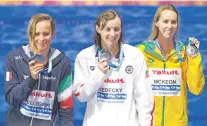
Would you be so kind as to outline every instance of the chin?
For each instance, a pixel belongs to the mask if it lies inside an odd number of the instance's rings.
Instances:
[[[107,48],[112,49],[114,46],[114,44],[112,44],[107,46],[109,47]]]
[[[111,47],[112,47],[118,43],[119,42],[113,42],[115,43],[110,42],[108,45]]]
[[[167,39],[169,39],[173,37],[174,36],[165,35],[164,37]]]
[[[40,48],[36,49],[40,52],[43,52],[47,50],[47,48],[38,47]]]

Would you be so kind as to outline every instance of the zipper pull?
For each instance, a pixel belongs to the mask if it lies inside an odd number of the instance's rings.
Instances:
[[[166,67],[166,62],[167,61],[163,60],[164,66],[164,72]]]

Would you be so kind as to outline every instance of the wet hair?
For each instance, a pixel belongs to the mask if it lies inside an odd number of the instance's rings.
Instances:
[[[35,36],[37,22],[38,23],[42,21],[49,21],[51,24],[52,33],[54,36],[55,31],[55,27],[56,27],[55,21],[50,15],[42,13],[38,13],[40,14],[37,14],[33,16],[32,17],[29,22],[27,30],[27,34],[29,39],[29,41],[31,48],[36,48],[35,45]]]
[[[112,10],[107,10],[103,12],[102,12],[97,19],[95,25],[95,30],[94,41],[96,46],[102,45],[101,44],[101,38],[100,34],[96,31],[96,24],[102,31],[103,27],[104,29],[108,21],[115,19],[116,17],[120,17],[119,18],[121,21],[121,34],[119,39],[118,42],[121,43],[123,42],[123,37],[122,33],[123,35],[123,29],[122,31],[123,27],[122,19],[121,17],[116,11]]]
[[[149,40],[153,40],[157,39],[159,31],[158,27],[156,25],[155,27],[155,22],[159,21],[159,20],[161,16],[161,12],[163,12],[165,10],[170,10],[176,13],[177,15],[177,21],[178,25],[176,33],[174,35],[174,39],[177,40],[178,40],[179,27],[180,23],[180,17],[178,12],[174,6],[170,4],[165,4],[167,5],[163,5],[158,8],[154,16],[154,18],[152,26],[152,30],[151,34],[149,38]]]

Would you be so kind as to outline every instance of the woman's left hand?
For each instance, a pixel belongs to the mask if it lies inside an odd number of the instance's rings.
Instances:
[[[199,48],[200,43],[196,38],[192,37],[190,37],[189,40],[191,40],[192,43],[195,44],[196,47]]]

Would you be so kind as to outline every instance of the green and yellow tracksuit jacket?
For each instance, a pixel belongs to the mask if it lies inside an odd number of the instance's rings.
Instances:
[[[160,50],[157,45],[157,42],[151,41],[152,42],[146,41],[136,47],[141,50],[145,56],[145,59],[148,67],[148,71],[146,73],[147,81],[151,84],[153,92],[155,103],[155,108],[154,112],[155,116],[155,126],[188,126],[187,98],[187,87],[189,88],[190,92],[196,95],[201,94],[204,87],[205,82],[202,64],[202,58],[199,52],[196,57],[190,57],[186,55],[185,50],[185,45],[181,42],[175,42],[175,49],[172,50],[166,59],[162,55]]]

